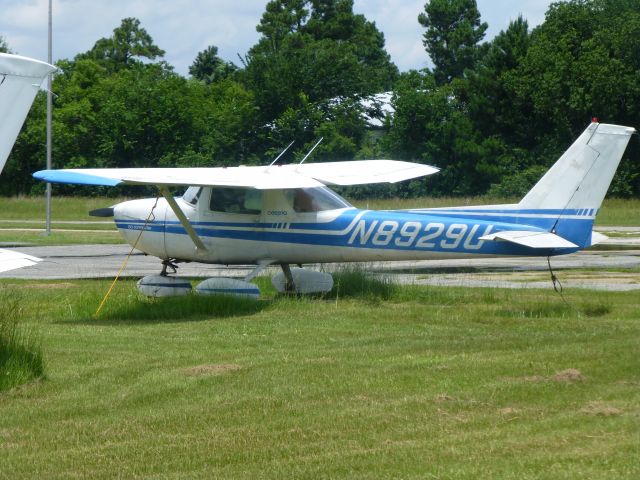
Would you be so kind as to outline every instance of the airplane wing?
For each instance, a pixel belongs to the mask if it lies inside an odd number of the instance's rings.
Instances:
[[[1,173],[40,86],[47,75],[56,70],[56,67],[37,60],[12,54],[0,53],[0,171]],[[0,249],[0,272],[8,271],[33,265],[41,259],[15,251]]]
[[[0,272],[8,271],[24,267],[32,266],[42,259],[11,250],[0,249]]]
[[[0,172],[1,172],[18,135],[35,97],[43,81],[49,73],[55,71],[56,67],[34,59],[10,54],[0,53]]]
[[[46,182],[87,185],[116,186],[116,185],[199,186],[243,187],[261,189],[305,188],[326,185],[356,185],[374,183],[394,183],[405,180],[433,174],[440,170],[431,166],[408,162],[389,160],[362,160],[356,161],[335,162],[295,165],[253,166],[203,168],[147,168],[42,170],[33,174],[35,178]]]
[[[571,248],[578,248],[577,245],[555,234],[548,232],[524,231],[502,231],[480,237],[480,240],[497,241],[504,241],[536,249]]]

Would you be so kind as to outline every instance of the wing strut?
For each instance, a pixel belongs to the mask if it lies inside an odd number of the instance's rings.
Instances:
[[[186,231],[198,250],[206,251],[207,249],[183,212],[180,208],[166,185],[159,185],[158,188],[163,197],[164,197]]]

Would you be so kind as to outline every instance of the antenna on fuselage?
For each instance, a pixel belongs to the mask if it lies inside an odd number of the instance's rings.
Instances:
[[[296,141],[294,140],[293,140],[271,163],[269,166],[270,167],[274,165],[282,156],[293,144]]]
[[[299,165],[301,165],[311,154],[319,144],[323,141],[323,137],[321,137],[305,156],[300,162]]]

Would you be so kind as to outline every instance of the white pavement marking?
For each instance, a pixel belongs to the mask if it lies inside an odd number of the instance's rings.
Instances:
[[[551,281],[545,279],[548,268],[546,257],[492,258],[390,262],[373,262],[357,264],[362,270],[391,276],[397,283],[477,287],[514,288],[551,288]],[[31,267],[0,274],[0,278],[37,279],[113,278],[130,250],[130,245],[87,245],[20,247],[18,251],[42,258],[43,261]],[[552,258],[551,264],[566,288],[582,288],[623,291],[640,289],[640,250],[627,250],[588,251]],[[241,278],[253,270],[255,266],[239,266],[209,265],[198,263],[179,264],[178,275],[203,278],[221,276]],[[161,267],[159,259],[136,252],[130,259],[124,276],[135,277],[159,273]],[[325,271],[339,271],[345,264],[325,265]],[[280,267],[270,267],[266,274],[274,274]],[[584,269],[597,269],[592,275],[586,275]],[[619,273],[620,268],[632,271]]]

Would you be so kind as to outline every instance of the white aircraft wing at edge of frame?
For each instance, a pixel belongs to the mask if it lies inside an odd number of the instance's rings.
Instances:
[[[2,115],[0,119],[0,172],[2,171],[36,95],[43,81],[49,73],[55,71],[56,67],[34,59],[11,54],[0,53],[0,111]],[[0,249],[0,272],[2,272],[33,265],[41,259],[14,251]]]
[[[410,162],[390,160],[362,160],[354,161],[283,165],[197,168],[145,168],[45,170],[34,173],[34,178],[53,183],[70,183],[74,184],[114,186],[118,185],[197,186],[242,187],[246,188],[271,189],[307,188],[325,185],[358,185],[376,183],[392,183],[433,174],[440,170],[434,167]]]
[[[34,265],[42,259],[29,255],[19,252],[4,249],[0,249],[0,273]]]

